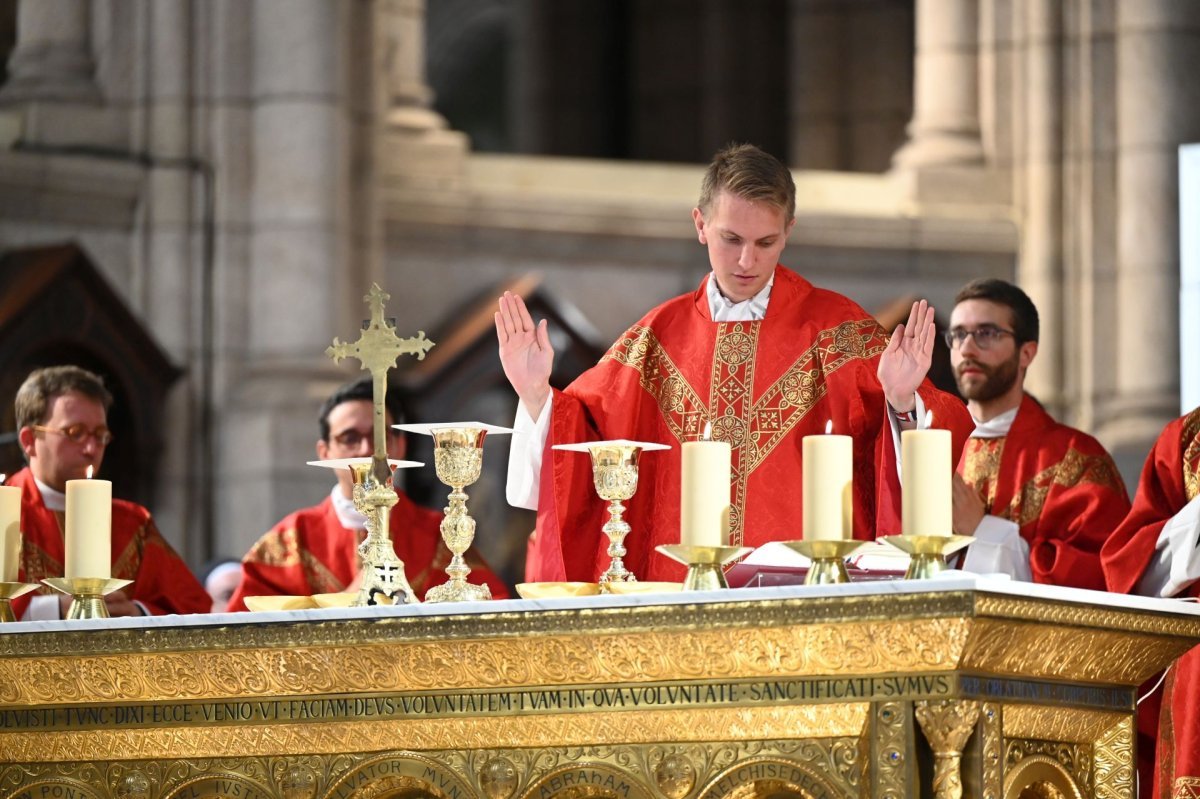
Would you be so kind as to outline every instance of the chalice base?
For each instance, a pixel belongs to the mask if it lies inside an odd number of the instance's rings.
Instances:
[[[38,588],[38,584],[33,584],[18,582],[0,582],[0,623],[17,621],[11,606],[11,600],[26,594]]]
[[[753,550],[749,547],[715,546],[681,545],[661,545],[656,548],[660,553],[688,566],[688,571],[682,587],[683,591],[717,590],[729,588],[722,566],[747,555]]]
[[[428,591],[424,600],[429,603],[475,601],[486,601],[492,599],[489,587],[484,584],[473,584],[452,579],[445,583],[435,586]]]
[[[133,580],[109,578],[46,578],[42,582],[60,592],[71,595],[73,599],[66,618],[71,620],[80,619],[110,618],[104,596],[131,584]]]
[[[806,585],[824,585],[850,582],[844,563],[844,559],[860,548],[864,542],[850,539],[816,540],[807,540],[780,542],[785,546],[809,558],[811,562],[804,583]]]
[[[974,536],[891,535],[879,539],[905,552],[910,555],[910,562],[904,578],[907,580],[931,578],[948,569],[946,557],[964,548],[974,541]]]

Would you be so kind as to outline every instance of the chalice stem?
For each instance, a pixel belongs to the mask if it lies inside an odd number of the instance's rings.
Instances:
[[[625,507],[619,499],[610,500],[609,507],[610,519],[603,525],[602,530],[610,541],[607,553],[611,560],[609,567],[600,578],[601,584],[617,581],[633,581],[637,578],[624,567],[623,558],[627,551],[623,544],[624,539],[631,529],[630,525],[622,519]]]

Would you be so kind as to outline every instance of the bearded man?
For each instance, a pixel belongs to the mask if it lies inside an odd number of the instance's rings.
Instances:
[[[962,453],[954,483],[954,532],[975,537],[962,566],[965,570],[984,573],[1001,572],[1020,580],[1100,590],[1106,588],[1100,561],[1100,548],[1130,509],[1129,497],[1111,456],[1093,437],[1055,421],[1024,388],[1026,373],[1037,354],[1039,333],[1038,310],[1019,287],[998,279],[981,279],[968,284],[957,295],[946,338],[959,391],[966,400],[976,427]]]

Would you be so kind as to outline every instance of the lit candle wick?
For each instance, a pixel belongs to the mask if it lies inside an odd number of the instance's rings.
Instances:
[[[93,466],[89,465],[86,472],[86,479],[92,479],[93,475]]]
[[[711,441],[711,422],[706,422],[705,426],[702,433],[701,440],[706,441]]]
[[[932,410],[927,410],[925,418],[924,428],[931,428],[933,421],[933,415]]]
[[[829,419],[825,427],[825,434],[828,435],[832,433],[832,419]]]

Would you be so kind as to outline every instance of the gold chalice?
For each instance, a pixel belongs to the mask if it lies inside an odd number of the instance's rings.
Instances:
[[[421,466],[420,462],[368,457],[311,461],[308,465],[349,469],[353,480],[352,498],[357,510],[366,517],[366,536],[358,549],[362,565],[359,591],[350,606],[356,607],[389,604],[411,604],[421,602],[407,581],[403,562],[396,556],[394,546],[390,538],[390,511],[399,501],[392,484],[392,469]],[[390,602],[383,602],[381,597],[386,597]]]
[[[604,593],[610,583],[635,581],[636,577],[626,569],[623,559],[627,551],[623,542],[632,529],[623,518],[625,504],[636,492],[638,481],[638,464],[642,451],[669,449],[668,445],[624,440],[612,440],[570,445],[555,445],[554,449],[589,452],[592,461],[594,486],[599,496],[608,502],[609,518],[601,528],[610,543],[607,551],[610,561],[608,568],[598,579]]]
[[[486,584],[472,584],[467,581],[470,569],[463,556],[473,542],[476,524],[466,509],[467,495],[463,489],[476,482],[481,474],[484,441],[488,433],[508,433],[512,430],[476,422],[395,425],[399,429],[433,436],[435,471],[440,481],[451,488],[448,498],[450,503],[444,510],[445,516],[440,527],[443,540],[452,554],[452,560],[445,570],[450,579],[441,585],[432,587],[426,594],[426,602],[482,601],[491,599],[490,590]]]

